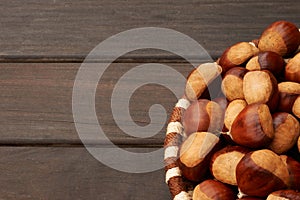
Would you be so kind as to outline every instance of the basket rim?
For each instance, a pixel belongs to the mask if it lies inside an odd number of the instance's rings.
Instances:
[[[165,181],[168,186],[173,199],[176,200],[192,200],[193,186],[192,182],[185,179],[182,175],[181,169],[179,167],[177,161],[178,157],[178,153],[181,143],[186,139],[186,135],[183,129],[182,121],[181,120],[183,115],[185,111],[192,103],[184,96],[179,99],[175,106],[174,105],[173,111],[170,116],[167,128],[164,145],[164,152],[165,174]]]

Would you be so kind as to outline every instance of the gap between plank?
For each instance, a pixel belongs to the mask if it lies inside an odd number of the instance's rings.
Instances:
[[[0,63],[80,63],[84,62],[97,63],[106,63],[111,60],[108,58],[104,58],[98,59],[98,58],[87,60],[85,61],[86,55],[49,55],[45,56],[41,55],[0,55]],[[187,63],[186,60],[175,55],[165,56],[153,55],[155,56],[149,55],[140,55],[136,56],[123,56],[114,61],[114,63],[151,63],[155,62],[166,63]],[[203,60],[195,59],[191,58],[191,61],[196,62],[208,62],[208,60],[202,59]],[[211,55],[212,59],[215,60],[220,56],[215,55]]]

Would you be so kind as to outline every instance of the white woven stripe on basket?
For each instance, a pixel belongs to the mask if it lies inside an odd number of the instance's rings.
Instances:
[[[178,146],[170,146],[166,148],[165,151],[164,155],[164,159],[175,157],[177,157],[178,152],[179,148]]]
[[[173,200],[192,200],[192,196],[187,192],[183,191],[181,192],[175,196]]]
[[[183,130],[183,126],[181,122],[170,122],[167,127],[166,136],[171,133],[181,134],[184,138],[185,137],[185,133]],[[168,185],[169,180],[174,177],[180,177],[182,176],[180,168],[177,166],[172,168],[171,168],[166,171],[165,180]],[[179,149],[179,147],[177,146],[169,146],[165,148],[164,157],[165,160],[169,158],[176,157],[177,157]],[[192,200],[192,195],[193,191],[182,191],[174,197],[174,200]],[[182,108],[186,110],[190,105],[191,103],[186,99],[181,98],[183,99],[179,99],[175,106],[175,107]]]
[[[166,135],[167,135],[171,133],[176,133],[181,134],[183,130],[183,125],[179,122],[170,122],[167,127],[167,130]]]
[[[185,110],[190,106],[190,102],[186,99],[179,99],[176,105],[175,106],[175,107],[179,107],[185,109]]]
[[[166,172],[166,177],[165,181],[168,185],[169,180],[174,177],[181,176],[181,169],[180,171],[179,167],[175,167],[170,169]]]

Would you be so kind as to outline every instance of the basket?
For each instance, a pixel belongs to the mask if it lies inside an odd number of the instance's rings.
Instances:
[[[181,97],[173,109],[168,125],[164,144],[165,152],[164,156],[165,170],[165,181],[168,186],[173,199],[176,200],[191,200],[194,186],[191,182],[187,180],[183,177],[180,169],[177,162],[178,156],[179,147],[186,137],[186,136],[183,130],[183,126],[181,122],[182,117],[186,109],[190,106],[190,102],[185,97]]]

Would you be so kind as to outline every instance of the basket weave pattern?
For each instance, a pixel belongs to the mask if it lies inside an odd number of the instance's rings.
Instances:
[[[165,151],[164,162],[165,164],[166,182],[167,183],[172,196],[174,200],[192,200],[193,185],[190,181],[186,180],[182,175],[179,167],[177,162],[178,158],[178,154],[179,148],[182,142],[186,137],[186,136],[183,130],[183,126],[181,122],[182,121],[182,117],[186,109],[189,107],[190,103],[188,100],[183,97],[177,103],[173,109],[168,125],[164,145]]]

